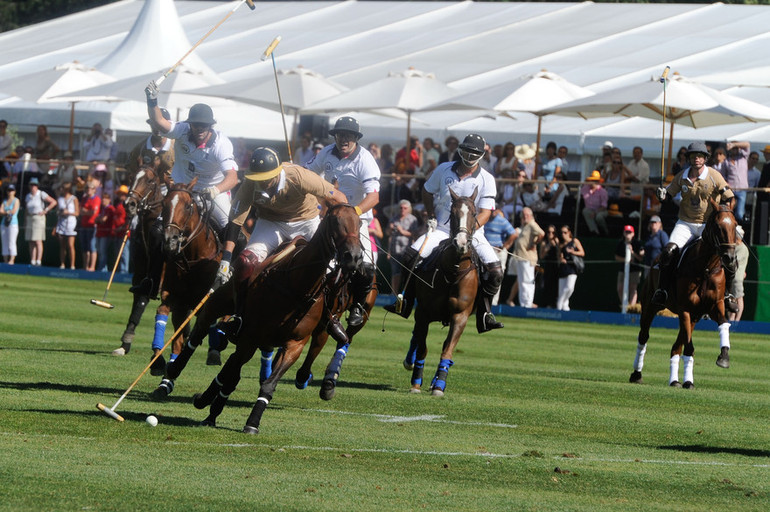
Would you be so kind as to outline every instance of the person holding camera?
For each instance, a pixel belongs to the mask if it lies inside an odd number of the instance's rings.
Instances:
[[[110,154],[113,143],[112,139],[103,131],[101,123],[95,123],[92,128],[91,132],[83,145],[83,152],[86,156],[86,161],[96,161],[105,162],[110,159]]]

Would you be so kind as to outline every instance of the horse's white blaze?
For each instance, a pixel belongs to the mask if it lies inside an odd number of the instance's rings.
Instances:
[[[144,170],[140,170],[137,174],[132,188],[136,188],[139,182],[139,180],[145,176],[145,172]]]
[[[461,249],[463,253],[468,243],[468,235],[465,231],[461,231],[456,235],[455,240],[457,247]],[[462,214],[460,218],[460,224],[461,228],[467,225],[467,220],[469,213],[469,209],[467,205],[463,204],[460,208]]]
[[[180,196],[176,195],[172,198],[171,203],[171,209],[170,213],[169,220],[174,219],[174,216],[175,210],[178,205],[179,199],[179,197]]]

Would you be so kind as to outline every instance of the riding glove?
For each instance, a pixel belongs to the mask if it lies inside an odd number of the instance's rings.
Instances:
[[[661,201],[665,200],[667,193],[667,189],[664,187],[658,187],[656,191],[656,197]]]
[[[149,83],[145,89],[145,93],[148,101],[148,103],[153,102],[157,105],[157,100],[159,93],[159,87],[154,80]]]
[[[208,187],[203,191],[204,196],[208,196],[208,198],[213,200],[219,193],[219,189],[215,186],[210,186],[212,187]]]
[[[220,263],[214,282],[213,286],[215,289],[226,283],[229,280],[231,276],[230,261],[223,258]]]
[[[436,230],[438,224],[436,218],[429,218],[427,222],[427,227],[429,231],[433,231]]]

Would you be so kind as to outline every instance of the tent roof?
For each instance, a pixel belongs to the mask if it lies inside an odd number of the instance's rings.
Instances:
[[[226,81],[242,79],[264,80],[273,76],[270,60],[260,61],[259,56],[277,34],[283,38],[274,55],[279,70],[303,65],[351,89],[412,67],[429,73],[465,93],[546,69],[595,92],[642,81],[660,74],[666,65],[690,78],[722,72],[740,78],[741,72],[770,66],[770,55],[766,50],[770,41],[770,7],[754,5],[698,4],[454,2],[345,1],[341,2],[258,2],[255,13],[241,7],[192,53]],[[0,34],[0,76],[19,76],[75,60],[97,67],[123,42],[145,4],[140,0],[125,0],[68,16]],[[187,41],[197,41],[239,2],[175,1],[176,8]],[[600,144],[607,136],[598,122],[546,119],[543,124],[544,137],[582,140],[586,147]],[[651,148],[659,147],[659,135],[643,136],[661,132],[659,122],[640,120],[627,124],[608,119],[603,122],[615,137],[626,137]],[[412,130],[442,137],[448,127],[467,120],[467,114],[452,113],[421,113]],[[536,118],[524,114],[515,121],[480,122],[479,126],[498,125],[505,128],[488,140],[528,140],[536,129]],[[402,139],[404,121],[363,115],[360,119],[368,138]],[[770,134],[764,125],[744,124],[708,129],[726,139],[735,134],[746,134],[762,144]],[[770,105],[770,88],[740,89],[740,95]],[[677,130],[678,144],[699,136],[699,131]],[[770,86],[770,77],[763,83],[753,74],[746,83]],[[275,138],[280,138],[281,126],[274,126]],[[719,30],[706,29],[719,19]]]

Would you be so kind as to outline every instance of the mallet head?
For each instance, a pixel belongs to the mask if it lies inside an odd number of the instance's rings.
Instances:
[[[113,309],[114,305],[109,303],[105,301],[95,299],[91,299],[91,304],[94,305],[108,309]]]
[[[115,412],[111,409],[100,403],[97,403],[96,407],[98,409],[117,421],[123,422],[124,418]]]

